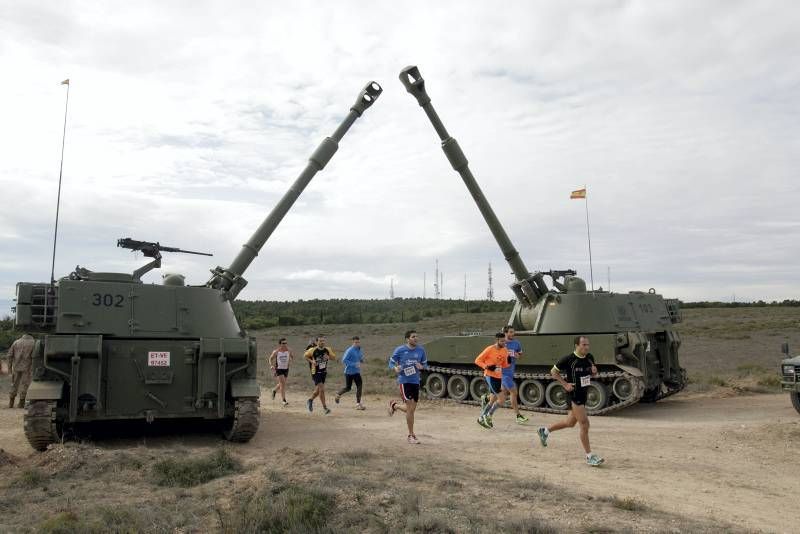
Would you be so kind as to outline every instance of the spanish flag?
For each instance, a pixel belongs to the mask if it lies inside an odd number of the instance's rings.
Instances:
[[[570,196],[570,199],[585,199],[586,197],[586,188],[585,188],[577,190],[573,191],[572,192]]]
[[[69,79],[66,79],[61,82],[61,85],[69,85]]]

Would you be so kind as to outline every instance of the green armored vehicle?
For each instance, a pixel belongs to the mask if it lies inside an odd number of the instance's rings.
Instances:
[[[790,398],[793,406],[799,414],[800,412],[800,356],[789,357],[790,353],[788,343],[782,343],[782,353],[787,357],[781,361],[781,386],[783,391],[789,392]]]
[[[562,386],[550,376],[550,369],[556,360],[574,349],[573,340],[576,335],[588,335],[599,372],[588,393],[587,410],[596,415],[620,409],[640,401],[655,401],[685,388],[686,374],[677,361],[680,338],[672,326],[681,320],[678,301],[664,299],[653,290],[620,294],[602,291],[588,291],[585,282],[571,270],[532,273],[527,269],[470,171],[467,160],[455,139],[450,136],[433,107],[418,68],[411,66],[401,71],[400,80],[424,110],[441,140],[442,149],[452,166],[461,176],[507,260],[516,279],[511,288],[517,300],[507,324],[516,330],[524,354],[517,363],[515,378],[522,407],[531,410],[563,414],[568,409],[566,392]],[[428,395],[435,398],[449,398],[462,402],[475,402],[487,389],[480,370],[474,364],[474,359],[481,350],[494,342],[494,336],[446,336],[425,345],[430,368],[425,374],[425,384]],[[551,279],[549,287],[544,277]]]
[[[221,422],[225,439],[242,443],[251,439],[258,429],[260,389],[256,379],[257,351],[255,338],[249,337],[239,324],[232,309],[232,302],[247,283],[243,274],[314,175],[329,162],[346,132],[383,91],[377,83],[371,82],[360,92],[357,100],[335,132],[318,146],[303,171],[249,240],[228,268],[216,267],[206,285],[186,286],[182,275],[165,275],[161,285],[142,283],[143,274],[161,266],[161,251],[186,252],[154,243],[121,238],[117,246],[140,251],[153,260],[131,274],[93,272],[80,266],[68,276],[49,283],[17,283],[15,326],[44,334],[34,354],[33,382],[27,392],[28,405],[24,420],[24,432],[31,446],[38,451],[59,440],[70,427],[97,421],[189,419]]]

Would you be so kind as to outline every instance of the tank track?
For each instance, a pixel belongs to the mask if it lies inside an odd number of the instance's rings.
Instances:
[[[56,403],[52,401],[33,401],[28,405],[24,420],[24,433],[32,448],[38,451],[43,451],[47,449],[47,446],[60,440],[56,419]]]
[[[638,403],[644,393],[645,388],[643,379],[623,371],[615,371],[611,372],[600,372],[596,377],[614,380],[619,377],[627,377],[635,387],[635,391],[629,399],[607,406],[601,410],[589,411],[589,415],[603,415],[623,409],[634,404]],[[431,366],[427,371],[441,373],[447,375],[483,376],[483,372],[479,370],[459,369]],[[547,406],[531,407],[520,402],[518,407],[522,410],[544,413],[561,414],[567,414],[568,410],[555,409]],[[514,378],[529,379],[537,379],[547,381],[553,380],[551,375],[546,373],[522,373],[515,373]],[[480,401],[470,400],[457,401],[463,404],[480,405]],[[428,394],[428,398],[439,400],[453,400],[445,398],[435,398]],[[669,392],[666,396],[673,394]]]
[[[235,410],[231,427],[224,432],[224,435],[227,440],[234,442],[248,442],[256,433],[259,426],[259,400],[256,398],[244,398],[235,400]]]

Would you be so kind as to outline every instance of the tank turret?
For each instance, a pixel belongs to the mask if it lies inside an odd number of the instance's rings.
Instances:
[[[415,65],[401,70],[400,81],[423,109],[440,139],[442,150],[453,168],[462,178],[515,277],[511,288],[517,300],[507,324],[520,335],[524,356],[515,375],[521,402],[532,410],[566,412],[566,394],[561,385],[550,377],[549,369],[558,357],[571,352],[575,335],[590,335],[593,353],[602,372],[589,391],[590,402],[586,404],[591,413],[604,413],[630,405],[641,399],[656,400],[681,390],[686,384],[685,372],[678,364],[679,337],[672,325],[681,319],[677,301],[665,300],[653,290],[620,294],[601,291],[587,291],[585,281],[577,276],[574,270],[529,271],[520,257],[469,168],[467,158],[456,140],[449,134],[435,110],[427,93],[424,79]],[[429,361],[436,362],[426,381],[428,393],[435,397],[449,396],[460,401],[476,400],[483,392],[485,385],[478,371],[471,364],[477,352],[494,341],[489,336],[446,337],[426,345]],[[551,286],[546,285],[545,276],[551,280]]]
[[[231,303],[246,285],[245,272],[311,179],[329,163],[345,133],[383,91],[376,82],[368,82],[335,132],[316,148],[305,168],[227,268],[216,267],[206,285],[187,286],[182,275],[166,273],[161,284],[144,284],[141,276],[161,266],[162,251],[211,255],[129,238],[119,239],[118,246],[140,252],[153,260],[131,273],[100,273],[77,267],[70,275],[49,283],[17,283],[16,327],[44,334],[34,358],[34,381],[29,389],[24,431],[32,447],[40,451],[61,438],[68,427],[109,420],[190,419],[220,421],[228,441],[248,441],[258,429],[260,388],[257,382],[257,350],[255,338],[249,337],[238,323]]]

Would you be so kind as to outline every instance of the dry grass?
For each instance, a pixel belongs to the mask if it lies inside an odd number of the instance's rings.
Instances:
[[[154,464],[152,468],[152,472],[155,483],[160,486],[177,487],[190,487],[205,483],[211,480],[241,471],[241,464],[224,449],[219,449],[203,457],[195,458],[167,458]]]

